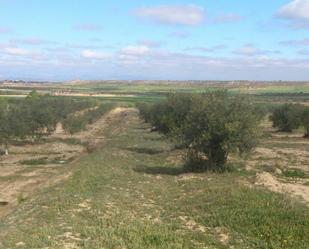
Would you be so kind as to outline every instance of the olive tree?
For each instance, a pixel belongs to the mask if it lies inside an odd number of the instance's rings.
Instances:
[[[304,127],[305,131],[305,137],[308,138],[309,138],[309,108],[307,108],[309,107],[305,108],[302,114],[301,120],[302,122],[302,126]]]
[[[0,143],[4,145],[4,149],[3,153],[6,155],[8,155],[8,140],[10,136],[10,126],[9,126],[7,113],[6,106],[2,105],[0,107]]]
[[[243,96],[237,95],[230,96],[226,91],[214,91],[216,92],[201,94],[172,94],[165,100],[152,105],[146,104],[139,106],[141,116],[144,117],[145,121],[151,123],[158,131],[171,137],[182,147],[187,149],[191,170],[204,170],[208,169],[223,170],[229,154],[232,152],[243,154],[250,151],[256,145],[259,131],[258,125],[264,113],[259,111],[249,98]]]
[[[257,144],[258,130],[258,125],[261,117],[256,114],[255,108],[248,98],[241,96],[229,96],[224,90],[211,93],[196,95],[193,99],[191,109],[186,118],[180,132],[184,142],[189,149],[189,153],[190,159],[194,161],[191,165],[191,170],[204,170],[208,169],[219,170],[223,170],[229,154],[235,152],[242,154],[251,150]]]
[[[273,122],[273,127],[278,128],[279,131],[286,132],[291,132],[295,129],[299,128],[301,124],[301,119],[302,107],[301,105],[291,104],[284,104],[275,109],[271,117],[271,121]]]
[[[166,135],[170,135],[174,136],[178,130],[182,125],[191,107],[192,99],[192,94],[182,94],[176,93],[178,94],[170,94],[167,99],[154,104],[144,103],[138,105],[139,110],[141,115],[145,121],[151,123],[154,128],[158,131]]]

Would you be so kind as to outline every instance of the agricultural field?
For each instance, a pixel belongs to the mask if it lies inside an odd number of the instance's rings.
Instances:
[[[303,102],[307,102],[309,91],[309,82],[277,82],[231,81],[214,82],[210,81],[72,81],[74,82],[54,83],[38,83],[24,82],[20,83],[4,82],[0,83],[0,96],[5,97],[25,97],[34,89],[43,94],[47,94],[59,96],[71,96],[101,98],[116,101],[136,102],[139,101],[156,101],[162,99],[168,94],[176,92],[195,93],[200,93],[208,91],[222,90],[226,90],[232,93],[240,93],[249,94],[257,99],[257,101],[268,102],[284,102],[288,101]]]
[[[309,140],[306,136],[306,119],[299,120],[299,124],[278,125],[274,128],[271,116],[285,108],[292,115],[298,115],[298,110],[304,113],[309,102],[309,84],[304,82],[293,83],[275,82],[268,83],[242,82],[72,82],[61,84],[3,84],[1,102],[1,131],[3,151],[0,160],[0,248],[90,248],[170,248],[267,249],[307,249],[309,241]],[[221,128],[232,138],[226,141],[229,147],[236,147],[241,151],[250,147],[250,152],[242,154],[233,149],[222,158],[216,152],[223,148],[200,150],[200,146],[205,147],[205,141],[189,140],[200,135],[191,133],[198,117],[200,124],[213,119],[214,127],[221,127],[217,121],[221,119],[229,124]],[[194,170],[200,161],[188,162],[188,151],[193,151],[204,162],[213,159],[212,163]],[[236,122],[225,119],[225,111],[221,116],[220,109],[224,100],[231,116]],[[210,115],[206,121],[201,118],[205,106],[207,110],[218,110],[218,115]],[[24,114],[15,130],[8,128],[7,123]],[[194,106],[187,118],[178,114],[186,114],[188,106]],[[37,118],[51,108],[45,119]],[[62,113],[54,112],[59,109],[59,105],[63,107]],[[178,110],[169,116],[168,110]],[[246,125],[241,128],[237,125],[242,122]],[[182,143],[174,138],[183,137]],[[292,128],[290,133],[282,128]],[[199,103],[198,108],[190,102]],[[24,129],[30,124],[33,129]],[[232,112],[242,110],[241,114]]]

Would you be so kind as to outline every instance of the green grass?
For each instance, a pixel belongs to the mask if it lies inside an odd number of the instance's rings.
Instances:
[[[303,103],[308,101],[309,91],[309,85],[303,82],[270,82],[266,83],[252,82],[234,82],[232,85],[227,82],[200,81],[192,82],[173,82],[167,81],[141,82],[115,82],[110,82],[98,81],[96,82],[86,82],[76,85],[56,84],[47,86],[45,84],[44,90],[37,88],[38,92],[42,94],[46,94],[61,91],[67,91],[79,93],[92,93],[115,94],[115,97],[73,97],[76,98],[81,98],[85,99],[90,98],[106,101],[125,103],[129,103],[133,104],[137,102],[154,102],[163,99],[169,93],[179,92],[188,93],[198,93],[222,89],[228,90],[231,94],[238,93],[249,94],[254,96],[254,100],[262,106],[272,109],[276,106],[283,103],[288,102],[295,103],[293,102]],[[15,92],[19,94],[27,94],[33,90],[33,88],[24,86],[10,88],[8,92],[10,94]],[[4,101],[10,98],[16,97],[16,95],[7,95],[9,96],[0,95],[0,100]],[[131,96],[124,96],[126,95],[133,95]]]
[[[301,171],[303,170],[297,169],[288,169],[283,171],[283,176],[287,177],[296,178],[306,178],[306,176],[305,172]]]
[[[65,161],[62,157],[57,157],[53,159],[48,159],[48,157],[44,157],[36,159],[23,160],[19,162],[23,165],[33,166],[37,166],[51,164],[63,164],[71,161],[75,158],[66,159]]]
[[[66,182],[45,190],[20,205],[16,211],[0,223],[0,233],[4,233],[1,239],[3,248],[18,248],[17,242],[25,242],[24,248],[65,248],[64,244],[75,245],[79,248],[95,249],[104,248],[166,248],[215,248],[260,249],[307,249],[309,242],[309,208],[282,195],[247,187],[240,181],[246,176],[236,172],[220,174],[209,173],[182,175],[182,164],[176,160],[178,154],[170,143],[156,133],[151,133],[148,126],[140,122],[135,112],[131,112],[122,123],[113,124],[105,131],[106,141],[102,148],[84,157],[74,165],[75,170],[73,176]],[[223,233],[230,238],[225,244],[219,240]]]
[[[36,166],[37,165],[43,165],[48,164],[48,158],[46,157],[41,157],[43,158],[33,159],[20,161],[21,164],[26,165],[32,165]]]
[[[26,202],[28,198],[22,194],[20,194],[17,198],[17,202],[20,204]]]
[[[283,94],[287,93],[290,94],[309,93],[309,86],[303,83],[299,82],[284,82],[280,84],[277,82],[271,82],[263,84],[250,83],[250,88],[246,83],[241,84],[227,85],[226,82],[197,82],[191,83],[185,82],[171,83],[167,82],[155,82],[151,83],[137,82],[132,83],[120,82],[115,82],[111,83],[105,82],[95,82],[78,85],[69,86],[67,87],[80,91],[88,92],[86,91],[104,92],[118,94],[122,93],[123,94],[138,93],[136,94],[145,93],[154,93],[182,92],[202,92],[211,90],[216,89],[227,89],[233,92],[240,92],[254,94]]]

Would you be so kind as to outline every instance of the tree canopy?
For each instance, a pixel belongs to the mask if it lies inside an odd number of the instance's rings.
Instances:
[[[193,170],[199,170],[210,169],[221,170],[224,168],[228,155],[232,152],[236,152],[242,154],[251,150],[257,144],[258,130],[258,125],[261,119],[261,116],[249,98],[239,95],[230,96],[226,91],[218,91],[214,92],[201,94],[176,94],[169,96],[167,100],[147,107],[141,106],[141,115],[161,132],[165,134],[170,135],[180,142],[184,147],[188,149],[188,154],[190,161],[194,161]]]

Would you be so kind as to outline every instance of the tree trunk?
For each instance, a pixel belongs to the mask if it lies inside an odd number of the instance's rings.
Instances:
[[[9,148],[8,143],[5,143],[5,147],[4,151],[5,149],[5,154],[6,156],[9,155]]]
[[[207,154],[209,162],[214,171],[216,170],[220,171],[224,169],[225,164],[227,161],[227,157],[228,153],[219,145],[217,145],[213,147],[215,148],[210,149],[210,150]]]
[[[305,138],[309,138],[309,129],[306,129],[305,135],[304,136]]]

